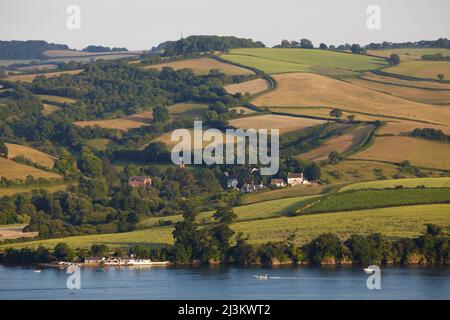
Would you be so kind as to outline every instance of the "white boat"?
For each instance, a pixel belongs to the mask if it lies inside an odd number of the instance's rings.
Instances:
[[[254,275],[254,277],[260,280],[268,280],[269,278],[270,277],[266,274],[263,274],[259,275]]]
[[[42,270],[33,270],[33,272],[37,273],[41,273]]]
[[[364,272],[368,273],[372,273],[375,272],[375,269],[369,268],[363,268]]]

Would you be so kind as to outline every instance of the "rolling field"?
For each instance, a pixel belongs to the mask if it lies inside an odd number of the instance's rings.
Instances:
[[[340,192],[345,191],[353,190],[374,189],[394,188],[399,185],[405,188],[415,188],[419,186],[424,186],[428,188],[450,188],[450,177],[443,177],[439,178],[421,178],[399,179],[376,181],[371,181],[358,183],[346,186],[339,190]]]
[[[324,123],[324,121],[322,120],[294,117],[278,115],[263,115],[259,116],[254,116],[230,120],[229,124],[237,128],[247,129],[252,128],[256,130],[261,129],[279,129],[280,133],[284,133],[289,132],[300,130],[305,128]]]
[[[203,104],[191,103],[179,103],[168,107],[169,115],[170,113],[171,118],[176,119],[182,117],[195,118],[200,119],[203,114],[207,109],[208,111],[208,106]]]
[[[401,61],[421,60],[421,55],[430,55],[440,53],[445,56],[450,55],[450,50],[442,48],[399,48],[395,49],[375,50],[368,50],[367,53],[376,56],[388,58],[392,54],[396,54],[400,56]]]
[[[256,79],[240,83],[235,84],[231,84],[224,87],[227,92],[231,94],[242,93],[242,94],[249,93],[250,95],[254,95],[258,93],[262,92],[268,89],[269,87],[266,80],[259,78],[260,79]]]
[[[450,188],[434,188],[432,189],[392,189],[386,190],[382,189],[374,190],[357,190],[353,192],[347,192],[332,194],[316,200],[311,200],[298,210],[296,214],[312,214],[344,211],[348,211],[388,207],[427,204],[450,203]]]
[[[259,202],[290,198],[302,196],[318,195],[324,190],[324,186],[320,185],[303,185],[299,186],[285,188],[270,190],[266,190],[259,192],[253,193],[249,193],[242,196],[241,200],[242,204],[246,204],[259,203]]]
[[[370,89],[378,91],[392,95],[401,98],[415,101],[424,103],[435,104],[450,104],[450,90],[433,90],[414,88],[402,86],[394,84],[388,84],[377,82],[356,78],[346,78],[345,81]]]
[[[312,72],[330,75],[351,75],[358,71],[377,69],[386,65],[385,60],[377,58],[361,55],[356,55],[331,51],[323,50],[272,48],[243,48],[231,50],[229,54],[223,54],[221,57],[230,61],[244,65],[250,66],[271,74],[277,73],[294,72]]]
[[[45,104],[44,102],[43,107],[42,114],[47,116],[59,110],[61,110],[61,107],[52,105],[50,104]]]
[[[138,128],[150,124],[152,117],[152,110],[144,112],[115,119],[103,120],[81,121],[74,122],[74,124],[81,127],[94,126],[98,126],[104,128],[121,130],[122,131],[126,131],[130,129]]]
[[[35,95],[42,101],[46,100],[61,103],[66,103],[71,104],[76,102],[76,100],[71,98],[64,97],[51,95]]]
[[[376,74],[371,72],[367,72],[360,76],[361,78],[374,81],[390,84],[395,84],[408,87],[412,87],[428,89],[450,90],[450,84],[421,80],[406,80],[398,78]]]
[[[277,113],[283,113],[293,115],[318,117],[326,119],[336,119],[330,116],[331,107],[297,107],[293,108],[285,107],[269,107],[269,111]],[[373,121],[383,119],[389,120],[391,118],[385,118],[378,116],[371,116],[363,114],[360,114],[356,112],[345,112],[344,110],[342,118],[345,119],[348,115],[353,115],[355,120],[360,121]]]
[[[102,138],[95,138],[93,139],[83,140],[82,143],[92,149],[98,151],[105,151],[109,142],[111,141],[110,139]]]
[[[62,177],[57,174],[45,171],[29,166],[28,166],[0,157],[0,177],[5,177],[8,179],[18,179],[23,180],[29,175],[33,176],[35,179],[40,178],[50,179],[53,178],[57,179]]]
[[[243,106],[239,107],[232,108],[229,110],[234,110],[239,113],[246,114],[252,114],[258,112],[254,110],[246,107],[241,107]]]
[[[53,193],[58,191],[62,191],[66,190],[68,185],[66,184],[61,183],[59,184],[48,186],[39,186],[39,188],[35,187],[37,186],[32,186],[14,187],[0,188],[0,197],[7,196],[9,196],[20,193],[27,193],[31,192],[36,189],[43,189],[50,193]]]
[[[317,161],[326,160],[330,152],[335,151],[342,153],[347,153],[353,150],[363,143],[369,132],[375,127],[371,125],[366,125],[355,129],[345,134],[332,138],[328,140],[322,145],[306,153],[301,154],[296,157],[303,160]]]
[[[417,128],[432,128],[437,130],[441,130],[448,135],[450,135],[450,126],[443,126],[426,124],[418,122],[406,121],[389,121],[383,126],[378,130],[378,134],[396,134],[396,135],[404,133],[408,133],[412,131]]]
[[[432,223],[447,228],[450,220],[450,204],[435,204],[433,205],[422,205],[375,209],[291,217],[283,217],[261,220],[237,222],[229,226],[236,232],[242,232],[249,237],[249,243],[264,243],[268,241],[278,241],[285,240],[292,233],[297,233],[297,241],[304,243],[321,234],[329,232],[334,233],[343,238],[355,233],[366,235],[377,232],[382,232],[389,240],[406,237],[410,238],[415,237],[424,232],[426,223]],[[67,242],[71,247],[88,249],[92,244],[105,244],[111,247],[127,247],[137,244],[149,246],[156,246],[173,242],[172,235],[173,227],[159,227],[124,233],[70,237],[4,245],[0,246],[0,250],[10,247],[19,248],[27,247],[35,248],[41,245],[52,248],[59,242]]]
[[[8,158],[11,159],[16,157],[20,155],[32,161],[33,162],[51,169],[53,168],[56,158],[49,155],[33,148],[16,144],[5,143],[8,149]]]
[[[439,124],[450,124],[450,108],[443,106],[437,106],[415,102],[395,97],[376,91],[321,75],[306,73],[292,73],[276,75],[274,77],[278,84],[276,89],[260,96],[254,99],[252,103],[261,107],[287,107],[291,108],[300,107],[321,107],[340,108],[348,112],[366,113],[374,116],[391,117],[397,117],[432,122]]]
[[[150,65],[141,68],[148,69],[154,68],[159,70],[165,67],[170,67],[176,70],[184,69],[188,68],[193,70],[196,74],[201,75],[208,74],[211,69],[217,69],[224,73],[228,75],[250,75],[255,73],[248,69],[221,62],[217,60],[210,58],[195,58],[197,59],[192,59],[176,61],[166,63]]]
[[[450,170],[450,144],[409,137],[399,136],[382,136],[376,138],[374,143],[368,148],[351,156],[350,158],[359,159],[385,161],[399,163],[405,160],[409,160],[414,165],[421,167]]]
[[[356,182],[392,178],[399,173],[399,167],[395,165],[391,164],[373,161],[345,160],[333,165],[329,164],[326,164],[321,167],[322,171],[322,178],[328,180],[331,184],[342,183],[352,183]],[[402,176],[408,177],[413,176],[406,173],[402,173]]]
[[[24,233],[22,229],[26,226],[24,225],[8,225],[4,226],[0,225],[0,241],[7,239],[14,239],[24,237],[31,238],[37,236],[38,232],[28,232]]]
[[[69,74],[73,75],[78,74],[83,70],[81,69],[79,70],[73,70],[56,72],[37,74],[29,74],[19,75],[7,76],[4,80],[13,81],[32,82],[36,77],[41,76],[48,77],[46,78],[61,76],[59,75],[65,74]]]
[[[437,79],[437,74],[443,74],[446,80],[450,78],[450,63],[447,61],[406,61],[394,66],[384,69],[384,71],[396,74],[418,78],[433,79]]]

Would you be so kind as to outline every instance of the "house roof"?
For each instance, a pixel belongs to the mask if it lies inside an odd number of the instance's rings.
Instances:
[[[288,178],[303,178],[303,173],[288,173]]]

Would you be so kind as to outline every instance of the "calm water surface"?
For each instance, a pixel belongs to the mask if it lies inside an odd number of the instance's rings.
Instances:
[[[304,267],[264,268],[213,267],[191,268],[107,268],[102,273],[92,268],[81,269],[81,290],[67,290],[65,286],[68,275],[65,270],[51,269],[43,269],[41,273],[35,273],[31,267],[6,266],[0,265],[0,299],[450,299],[450,267],[384,267],[381,272],[381,290],[368,290],[366,286],[367,275],[361,268],[349,267]],[[269,280],[258,280],[252,276],[266,272],[273,278]]]

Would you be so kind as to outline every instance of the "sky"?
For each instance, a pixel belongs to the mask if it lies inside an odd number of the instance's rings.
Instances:
[[[358,43],[363,44],[386,41],[399,42],[437,39],[441,37],[450,38],[449,0],[267,0],[69,0],[0,0],[0,40],[45,40],[49,42],[67,44],[72,48],[80,49],[93,44],[114,47],[126,47],[131,50],[149,49],[166,40],[176,40],[182,36],[205,34],[232,35],[261,41],[270,46],[280,43],[282,39],[295,40],[308,37],[316,45],[322,42],[329,44]],[[369,16],[366,11],[370,5],[377,5],[381,11],[381,28],[377,30],[369,30],[365,24]],[[68,29],[67,22],[69,15],[66,11],[70,5],[77,5],[80,9],[80,29]]]

